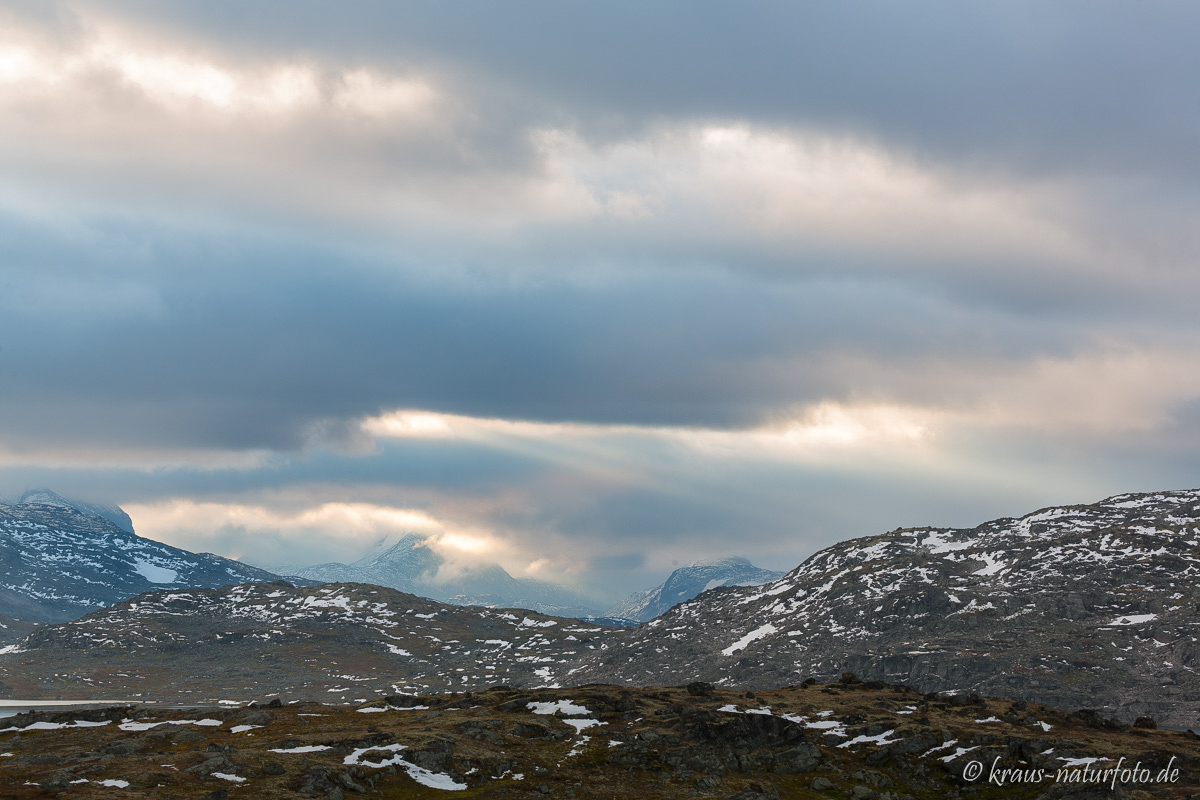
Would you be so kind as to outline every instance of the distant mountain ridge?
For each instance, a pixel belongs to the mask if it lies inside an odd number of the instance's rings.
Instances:
[[[212,554],[197,554],[135,535],[127,515],[119,507],[73,502],[45,489],[25,493],[16,505],[0,504],[0,615],[40,623],[69,621],[95,610],[158,587],[211,587],[280,579],[273,573]]]
[[[747,586],[764,584],[781,578],[785,573],[759,568],[746,559],[739,557],[730,557],[725,559],[699,562],[674,570],[665,582],[656,587],[632,594],[606,611],[606,616],[628,619],[640,622],[647,622],[657,617],[678,603],[690,600],[705,591],[721,586]]]
[[[495,607],[522,608],[565,617],[589,617],[598,615],[598,610],[589,598],[556,584],[529,578],[515,578],[497,564],[486,564],[464,568],[449,575],[439,573],[450,572],[446,560],[427,545],[424,538],[408,533],[394,544],[349,564],[334,562],[302,567],[279,568],[288,574],[320,582],[335,583],[368,583],[387,587],[452,604]]]

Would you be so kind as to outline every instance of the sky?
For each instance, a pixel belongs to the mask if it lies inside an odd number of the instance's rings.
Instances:
[[[126,508],[141,536],[271,566],[354,560],[380,541],[418,532],[448,558],[499,562],[514,575],[566,582],[606,599],[659,582],[675,566],[734,554],[783,570],[833,542],[913,525],[961,526],[1124,492],[1197,487],[1200,462],[1200,225],[1198,6],[1181,2],[639,3],[192,2],[0,0],[0,497],[37,486]]]

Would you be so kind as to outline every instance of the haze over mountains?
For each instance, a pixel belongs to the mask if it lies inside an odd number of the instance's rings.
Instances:
[[[584,617],[597,615],[600,610],[596,601],[566,587],[530,578],[515,578],[497,564],[453,565],[426,544],[425,538],[406,533],[396,544],[384,546],[350,564],[334,562],[304,567],[280,567],[281,572],[320,582],[348,582],[380,585],[453,604],[521,608],[562,616]]]
[[[746,559],[737,556],[718,560],[697,562],[673,571],[666,581],[658,586],[631,594],[606,612],[606,616],[633,620],[639,622],[648,622],[677,604],[689,600],[707,590],[721,586],[751,586],[767,583],[781,577],[786,573],[767,570],[755,566]]]
[[[263,568],[210,554],[196,554],[135,535],[131,518],[118,505],[89,503],[67,498],[45,488],[26,491],[13,504],[0,504],[0,553],[6,576],[0,583],[0,641],[11,641],[28,632],[30,622],[63,622],[159,586],[207,588],[241,583],[278,580],[282,576],[303,583],[359,583],[383,586],[452,604],[528,609],[559,616],[594,618],[602,614],[603,601],[561,585],[530,578],[515,578],[496,563],[452,564],[419,536],[407,533],[394,543],[381,542],[374,551],[349,564],[334,562],[303,567]],[[782,575],[757,568],[744,559],[733,558],[677,569],[664,584],[626,599],[607,614],[610,623],[649,620],[671,606],[716,585],[760,583]]]

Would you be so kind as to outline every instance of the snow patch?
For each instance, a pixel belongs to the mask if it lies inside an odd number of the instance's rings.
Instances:
[[[768,636],[777,632],[777,628],[771,624],[767,624],[748,633],[735,643],[721,651],[723,655],[730,656],[743,649],[752,642],[763,637]]]
[[[330,746],[322,745],[309,745],[305,746],[299,746],[291,748],[284,748],[270,749],[269,752],[288,754],[298,754],[319,752],[331,749]]]
[[[176,582],[178,575],[177,571],[156,565],[144,560],[138,559],[134,564],[135,571],[151,583],[162,584],[167,584]]]
[[[559,712],[565,715],[585,715],[591,713],[586,707],[574,703],[568,700],[559,700],[552,702],[532,702],[525,704],[534,714],[545,715],[550,715]]]

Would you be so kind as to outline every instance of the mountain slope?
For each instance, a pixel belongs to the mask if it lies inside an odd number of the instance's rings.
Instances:
[[[617,634],[610,629],[526,611],[453,606],[374,585],[340,584],[298,588],[284,582],[209,589],[185,589],[150,592],[66,624],[39,627],[20,644],[0,649],[0,682],[15,696],[153,697],[159,701],[282,693],[297,696],[352,699],[366,692],[429,691],[482,687],[502,683],[516,686],[556,684],[564,680],[571,661]]]
[[[586,597],[558,585],[529,578],[514,578],[499,565],[490,564],[454,569],[420,537],[409,534],[393,545],[368,555],[349,565],[337,562],[287,569],[288,574],[317,581],[339,583],[348,582],[369,583],[388,587],[453,604],[534,609],[542,613],[564,616],[593,616],[598,611]]]
[[[0,505],[0,613],[24,620],[43,622],[65,621],[160,586],[215,586],[279,579],[275,574],[211,554],[197,554],[141,537],[96,514],[82,512],[72,504],[27,501],[16,505]]]
[[[820,551],[780,580],[759,587],[715,589],[677,607],[619,640],[602,655],[590,656],[573,680],[649,684],[707,680],[724,686],[763,687],[798,683],[808,677],[827,679],[846,669],[868,678],[908,683],[925,691],[954,689],[1033,700],[1070,708],[1108,708],[1128,719],[1145,713],[1189,727],[1200,721],[1200,618],[1200,490],[1117,496],[1095,504],[1045,509],[1021,518],[995,520],[971,529],[914,528],[845,542]]]
[[[647,622],[662,614],[678,603],[689,600],[707,590],[721,586],[738,586],[759,585],[776,580],[786,574],[756,567],[744,558],[733,557],[711,562],[700,562],[674,570],[665,582],[657,587],[632,594],[606,612],[608,616]]]

